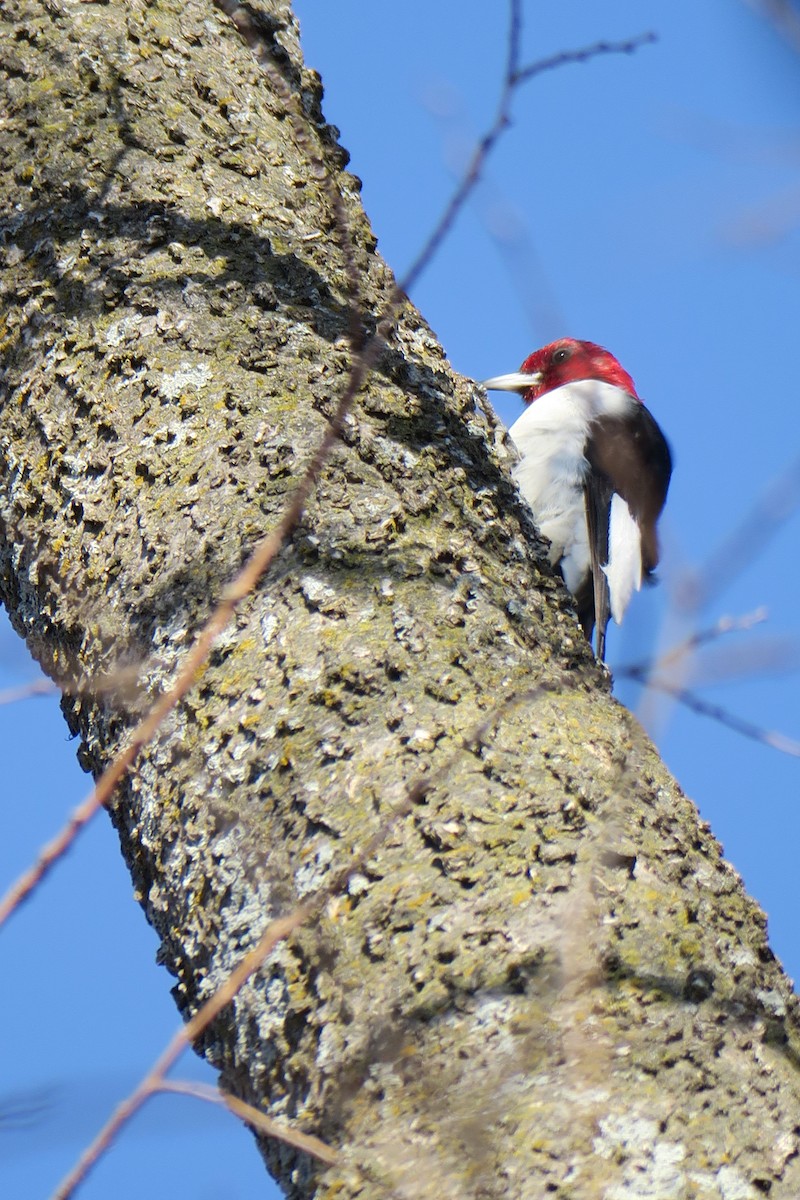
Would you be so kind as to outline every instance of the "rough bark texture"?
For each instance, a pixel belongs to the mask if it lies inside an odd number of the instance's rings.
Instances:
[[[115,800],[112,813],[144,910],[156,929],[184,1013],[208,996],[269,920],[328,879],[383,824],[411,781],[441,765],[503,698],[541,683],[549,689],[506,713],[399,824],[318,922],[284,944],[213,1028],[204,1048],[228,1088],[343,1149],[342,1165],[326,1170],[275,1142],[262,1149],[290,1196],[626,1197],[787,1198],[800,1196],[796,1004],[767,944],[764,919],[590,656],[561,587],[539,562],[531,522],[509,481],[498,426],[473,387],[454,376],[420,315],[405,305],[296,534],[216,651],[201,679]],[[328,200],[280,99],[228,18],[205,2],[76,4],[23,0],[5,5],[2,24],[3,390],[0,423],[0,587],[16,628],[55,678],[90,680],[130,663],[142,664],[140,692],[64,700],[87,767],[99,771],[152,697],[172,678],[191,637],[254,542],[272,527],[348,379],[347,281]],[[285,3],[255,5],[266,51],[289,85],[313,143],[345,198],[366,326],[372,327],[392,289],[332,130],[321,120],[319,80],[301,67],[297,27]]]

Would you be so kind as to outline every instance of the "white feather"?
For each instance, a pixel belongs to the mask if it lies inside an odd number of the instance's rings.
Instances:
[[[528,406],[508,432],[521,454],[521,460],[514,468],[514,474],[523,495],[532,508],[539,530],[551,543],[549,558],[552,565],[560,564],[567,588],[574,594],[591,567],[584,496],[584,481],[589,465],[584,455],[590,422],[600,415],[625,415],[636,401],[621,388],[599,381],[587,380],[568,384],[547,393]],[[638,583],[630,583],[630,568],[618,567],[614,547],[614,506],[612,502],[611,557],[608,569],[612,611],[615,620],[620,620],[634,587],[641,584],[641,560]],[[623,517],[617,519],[620,563],[630,560],[630,534]],[[635,524],[623,500],[616,496],[630,522]]]
[[[640,529],[623,498],[615,493],[612,498],[610,516],[609,543],[609,562],[603,569],[608,581],[611,613],[615,622],[620,624],[634,591],[640,590],[642,582],[642,561]]]

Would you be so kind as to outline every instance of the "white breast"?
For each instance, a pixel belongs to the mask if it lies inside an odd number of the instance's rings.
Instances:
[[[550,562],[560,566],[567,588],[575,593],[591,569],[583,485],[589,466],[584,453],[592,420],[603,415],[623,416],[636,401],[620,388],[598,381],[589,380],[567,384],[548,393],[530,404],[508,432],[521,454],[521,460],[513,469],[521,492],[533,510],[538,528],[551,543]],[[609,564],[606,569],[613,617],[619,623],[633,591],[641,585],[641,557],[639,531],[623,499],[616,494],[612,503]]]

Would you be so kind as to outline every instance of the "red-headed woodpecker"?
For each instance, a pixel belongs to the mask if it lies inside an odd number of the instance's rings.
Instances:
[[[559,569],[576,603],[579,620],[590,643],[597,625],[597,657],[604,659],[606,630],[610,614],[620,624],[632,594],[654,572],[659,556],[656,524],[665,502],[672,469],[670,449],[657,423],[637,395],[632,378],[609,352],[594,343],[563,338],[529,355],[518,372],[485,380],[484,388],[519,392],[527,407],[508,432],[521,455],[513,473],[543,535],[550,540],[550,562]]]

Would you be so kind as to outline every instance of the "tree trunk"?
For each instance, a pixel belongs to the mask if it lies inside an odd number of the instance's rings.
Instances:
[[[114,798],[111,816],[184,1015],[213,992],[268,922],[335,877],[374,836],[374,852],[319,917],[281,946],[210,1029],[202,1048],[229,1090],[343,1150],[340,1164],[327,1169],[280,1143],[261,1144],[271,1170],[292,1197],[755,1197],[800,1196],[797,1005],[767,943],[764,919],[594,661],[510,479],[499,425],[472,384],[455,376],[418,312],[403,304],[297,530],[217,646],[201,678]],[[349,276],[319,160],[344,198],[363,326],[372,332],[393,291],[332,129],[321,120],[319,80],[302,68],[296,24],[286,2],[262,0],[248,10],[265,59],[289,87],[278,89],[226,14],[203,0],[85,4],[25,0],[5,5],[2,30],[3,402],[0,424],[0,586],[14,623],[49,674],[74,686],[64,708],[88,769],[99,772],[177,670],[192,638],[248,552],[276,523],[349,379]],[[139,691],[95,684],[131,665],[139,668]],[[391,822],[413,782],[429,776],[410,813]]]

